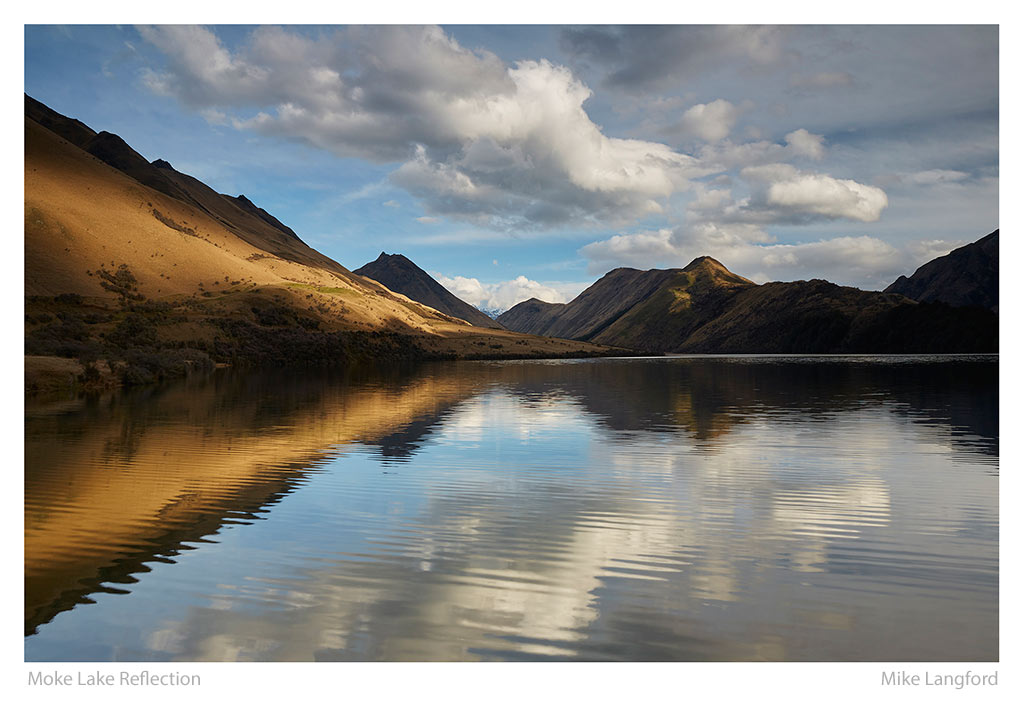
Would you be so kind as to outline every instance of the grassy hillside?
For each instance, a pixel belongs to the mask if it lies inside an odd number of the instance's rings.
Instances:
[[[27,116],[25,126],[25,290],[26,384],[28,391],[64,384],[68,374],[85,385],[149,382],[222,363],[261,365],[329,364],[416,358],[465,358],[592,355],[609,352],[591,345],[478,328],[396,293],[377,282],[355,274],[304,244],[293,232],[246,199],[224,196],[166,165],[148,165],[165,179],[155,183],[168,192],[147,185],[107,162],[123,162],[130,171],[152,175],[144,159],[111,134],[100,141],[109,148],[96,157],[60,135],[95,145],[92,129],[27,102],[28,114],[43,113],[53,130]],[[55,364],[53,358],[70,359],[72,364]]]
[[[672,275],[664,279],[662,285],[648,297],[631,308],[599,334],[590,339],[604,343],[623,345],[646,351],[660,351],[677,348],[697,329],[724,312],[733,297],[741,291],[754,286],[752,282],[733,273],[710,257],[702,257],[681,270],[674,270]]]

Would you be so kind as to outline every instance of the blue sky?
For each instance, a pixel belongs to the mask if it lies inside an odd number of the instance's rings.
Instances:
[[[60,112],[121,136],[148,159],[162,158],[225,194],[243,193],[293,228],[303,240],[351,269],[375,258],[382,251],[404,253],[472,304],[502,309],[531,296],[564,302],[615,266],[678,267],[705,253],[755,281],[821,278],[877,290],[926,261],[998,228],[998,30],[995,26],[593,27],[491,25],[442,27],[27,26],[25,30],[25,91]]]

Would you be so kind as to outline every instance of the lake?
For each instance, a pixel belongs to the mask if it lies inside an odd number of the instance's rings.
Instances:
[[[710,357],[435,363],[385,371],[243,373],[226,370],[173,385],[90,398],[27,403],[25,434],[25,659],[31,661],[326,661],[353,660],[994,661],[998,659],[998,357],[860,357]]]

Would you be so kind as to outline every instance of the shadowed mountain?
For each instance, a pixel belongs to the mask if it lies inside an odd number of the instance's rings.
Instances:
[[[939,302],[954,306],[978,306],[998,312],[999,278],[998,274],[999,252],[998,229],[977,241],[954,250],[923,265],[911,277],[901,276],[885,289],[885,293],[897,293],[922,302]]]
[[[389,255],[382,251],[380,256],[375,260],[354,271],[354,273],[370,278],[386,286],[391,290],[452,316],[463,320],[477,326],[504,330],[503,326],[478,309],[455,296],[427,273],[402,254]]]
[[[954,308],[940,303],[918,303],[901,295],[860,290],[817,280],[757,285],[733,273],[711,257],[700,257],[682,269],[656,270],[615,269],[569,303],[561,305],[532,300],[518,304],[498,319],[511,330],[572,338],[648,352],[705,353],[925,353],[989,352],[998,350],[998,327],[995,315],[987,311]]]
[[[545,330],[551,329],[559,319],[560,312],[566,307],[566,303],[550,303],[533,297],[514,306],[500,315],[496,318],[507,328],[531,334],[546,334]]]
[[[623,346],[639,348],[635,334],[648,318],[657,318],[670,311],[674,313],[693,306],[689,304],[695,297],[703,301],[730,295],[740,288],[754,285],[751,281],[730,272],[711,257],[700,257],[683,269],[641,271],[629,268],[619,268],[609,272],[569,303],[554,304],[532,299],[516,305],[497,319],[509,329],[558,337],[578,339],[615,338],[628,343]],[[660,334],[661,330],[650,329],[650,334]]]
[[[686,353],[967,353],[998,351],[998,322],[994,314],[986,310],[955,308],[939,303],[917,303],[902,296],[841,286],[822,280],[768,283],[750,288],[737,295],[722,312],[697,329],[673,350]]]

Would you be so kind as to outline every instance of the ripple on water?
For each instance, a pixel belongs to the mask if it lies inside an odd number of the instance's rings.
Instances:
[[[144,396],[132,394],[27,411],[25,497],[26,659],[253,660],[623,659],[640,660],[994,660],[998,658],[998,507],[997,366],[991,359],[756,358],[440,364],[380,377],[291,378],[229,375]]]

